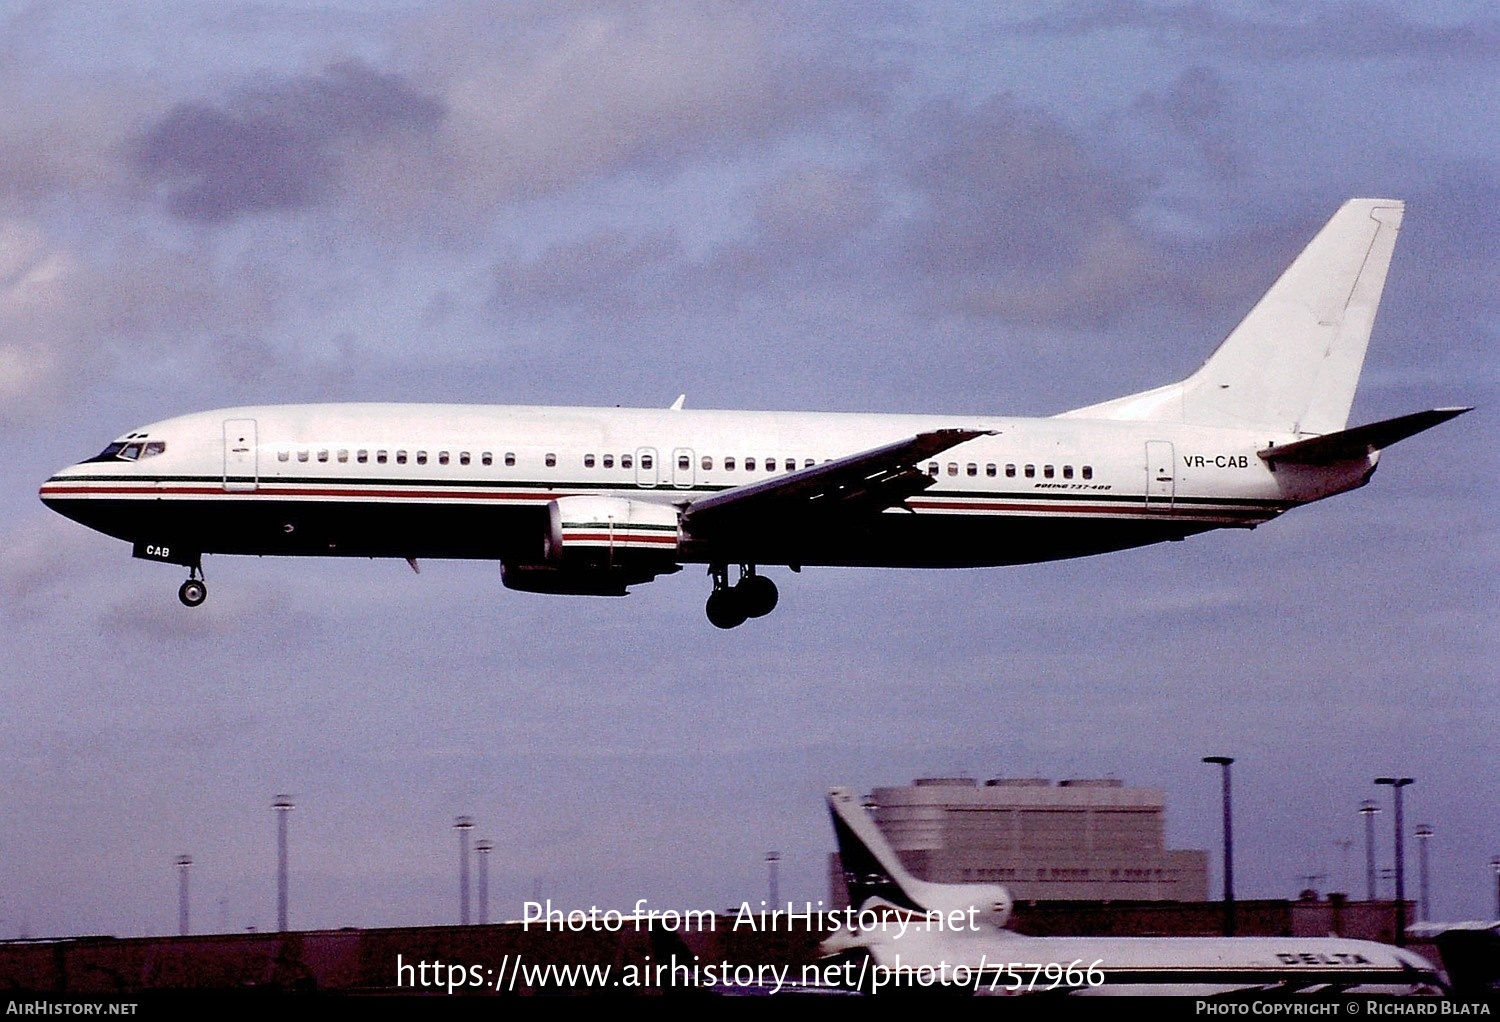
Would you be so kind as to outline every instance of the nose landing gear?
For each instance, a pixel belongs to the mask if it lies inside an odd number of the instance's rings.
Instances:
[[[206,584],[203,579],[201,565],[193,565],[190,569],[190,577],[179,587],[178,598],[183,605],[191,608],[199,606],[206,600],[207,592]]]
[[[736,627],[750,618],[766,616],[778,604],[779,594],[775,583],[767,577],[756,574],[754,564],[740,564],[740,577],[732,587],[728,582],[728,565],[716,564],[709,567],[709,572],[713,579],[713,589],[704,608],[709,621],[718,628],[727,629]]]

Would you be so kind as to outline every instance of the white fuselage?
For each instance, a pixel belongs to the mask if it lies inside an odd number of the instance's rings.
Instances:
[[[542,555],[536,512],[561,497],[587,493],[679,508],[700,497],[756,483],[928,431],[954,427],[993,431],[942,453],[920,465],[936,482],[860,528],[769,528],[707,539],[683,530],[678,561],[889,566],[970,566],[1039,561],[1141,545],[1218,527],[1253,527],[1288,508],[1360,485],[1375,461],[1314,470],[1285,465],[1274,471],[1254,452],[1290,436],[1164,423],[991,417],[383,404],[237,407],[165,420],[120,437],[120,451],[59,471],[40,489],[43,500],[62,513],[131,543],[178,547],[183,552],[523,559]]]

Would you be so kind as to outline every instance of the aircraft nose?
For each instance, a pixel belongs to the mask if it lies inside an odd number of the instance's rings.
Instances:
[[[43,504],[52,510],[71,518],[76,517],[69,513],[69,506],[73,503],[72,496],[78,492],[77,484],[69,477],[79,469],[79,465],[71,465],[53,474],[39,487],[39,497]]]

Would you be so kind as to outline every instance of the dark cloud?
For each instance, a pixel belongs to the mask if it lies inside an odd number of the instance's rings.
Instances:
[[[660,291],[660,273],[681,254],[680,244],[671,232],[652,232],[636,238],[617,230],[606,230],[588,237],[552,246],[533,259],[504,260],[496,267],[493,303],[498,313],[544,309],[581,309],[608,314],[633,309],[648,290]]]
[[[1434,24],[1406,17],[1396,10],[1369,3],[1333,3],[1268,8],[1271,13],[1243,16],[1206,2],[1160,4],[1137,0],[1110,0],[1087,5],[1075,5],[1020,23],[1021,31],[1052,35],[1081,36],[1120,30],[1144,30],[1161,42],[1212,48],[1265,60],[1297,60],[1312,57],[1336,57],[1352,59],[1449,60],[1489,62],[1500,56],[1500,20],[1477,17],[1447,24]],[[1292,12],[1289,16],[1275,17],[1277,12]]]
[[[319,200],[339,184],[347,161],[357,157],[360,149],[400,136],[431,133],[444,119],[444,105],[438,100],[415,90],[397,75],[378,72],[356,62],[336,64],[318,75],[299,77],[269,87],[241,92],[219,107],[196,103],[178,103],[136,141],[130,157],[139,173],[164,191],[171,212],[188,220],[223,222],[247,213],[300,208]]]
[[[1222,76],[1213,69],[1200,66],[1187,69],[1174,80],[1163,94],[1147,93],[1138,100],[1136,109],[1148,115],[1161,118],[1172,132],[1181,137],[1194,147],[1204,167],[1223,178],[1232,179],[1240,174],[1240,159],[1235,149],[1230,121],[1233,102],[1232,90]]]
[[[1095,323],[1108,320],[1152,272],[1149,244],[1130,221],[1149,194],[1148,182],[1135,176],[1106,142],[1087,142],[1052,114],[1001,95],[975,105],[949,98],[931,103],[919,111],[902,137],[892,143],[897,169],[923,206],[910,221],[897,253],[905,265],[891,268],[900,273],[913,273],[940,308],[1039,323]]]

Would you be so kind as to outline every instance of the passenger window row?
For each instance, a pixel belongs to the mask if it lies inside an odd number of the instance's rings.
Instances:
[[[386,464],[393,460],[397,464],[406,464],[411,461],[418,465],[428,465],[430,452],[420,449],[410,453],[405,449],[395,449],[393,458],[390,449],[374,449],[364,448],[353,450],[346,448],[317,448],[319,449],[278,450],[277,457],[278,462],[289,462],[294,454],[297,461],[303,463],[315,460],[320,463],[326,463],[332,460],[343,464],[352,460],[359,464],[375,463]],[[436,464],[446,466],[452,464],[467,466],[472,463],[473,457],[469,451],[460,451],[455,454],[445,450],[439,450],[434,457]],[[495,459],[493,452],[485,451],[478,455],[480,465],[491,466]],[[507,452],[502,456],[506,467],[514,467],[516,457],[513,452]]]
[[[742,465],[744,471],[756,471],[758,461],[754,456],[737,460],[735,456],[726,456],[720,461],[724,471],[735,471],[738,465]],[[797,470],[797,459],[769,457],[762,462],[764,471],[772,472],[777,471],[779,465],[784,472]],[[598,458],[593,454],[584,454],[582,460],[583,468],[593,469],[597,464],[606,469],[612,468],[615,462],[612,455],[603,455]],[[691,454],[678,453],[676,466],[679,471],[689,471],[692,466]],[[704,455],[698,461],[702,471],[714,470],[715,456]],[[621,455],[620,468],[632,468],[631,455]],[[650,454],[642,454],[641,467],[647,469],[652,467]],[[816,458],[804,458],[802,468],[810,468],[817,464]],[[549,466],[554,462],[548,461]]]
[[[1058,475],[1058,468],[1050,464],[1040,466],[1042,478],[1053,479]],[[979,463],[968,463],[962,470],[963,474],[973,478],[980,474]],[[1026,464],[1020,468],[1022,473],[1028,479],[1037,477],[1038,466],[1034,464]],[[960,475],[961,467],[959,462],[947,462],[946,467],[946,475],[955,477]],[[996,477],[999,471],[997,464],[989,462],[982,467],[985,477]],[[1073,465],[1063,465],[1060,470],[1061,478],[1069,480],[1074,478],[1075,469]],[[1006,478],[1017,478],[1018,466],[1013,463],[1004,465],[1004,474]],[[940,476],[940,464],[935,461],[927,463],[927,472],[930,477]],[[1091,480],[1093,476],[1093,466],[1085,465],[1079,469],[1079,476],[1084,480]]]
[[[289,462],[295,457],[296,462],[341,463],[409,464],[427,465],[431,462],[444,466],[450,465],[469,466],[474,459],[470,452],[441,450],[430,456],[427,450],[348,448],[303,448],[277,450],[278,462]],[[585,469],[611,469],[634,470],[638,461],[641,469],[650,470],[655,467],[653,455],[645,452],[638,454],[583,454],[581,463]],[[798,459],[769,457],[759,461],[754,457],[724,456],[720,463],[724,471],[756,471],[759,465],[764,472],[795,471],[798,467]],[[712,471],[715,465],[715,456],[703,455],[698,459],[702,471]],[[684,453],[677,456],[677,470],[686,471],[691,468],[691,456]],[[543,465],[554,469],[559,462],[555,451],[543,454]],[[479,464],[490,467],[495,461],[494,453],[486,451],[478,455]],[[514,467],[518,461],[515,452],[505,452],[501,457],[505,467]],[[803,458],[800,467],[809,469],[818,463],[815,458]]]

